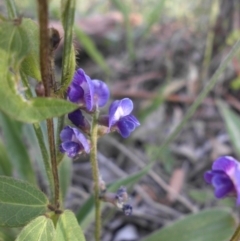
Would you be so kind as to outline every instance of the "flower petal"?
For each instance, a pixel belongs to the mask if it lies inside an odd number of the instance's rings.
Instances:
[[[79,68],[79,69],[75,71],[73,78],[72,83],[74,83],[78,85],[80,85],[84,82],[86,82],[86,78],[88,77],[85,73],[83,69]]]
[[[81,143],[81,144],[83,147],[86,153],[89,153],[90,151],[90,146],[87,139],[86,138],[78,129],[74,128],[72,128],[74,132],[75,136],[79,143]]]
[[[211,171],[208,171],[204,173],[204,178],[207,183],[210,184],[212,183],[212,179],[214,175],[215,174]]]
[[[86,74],[86,81],[84,81],[81,85],[82,89],[83,87],[84,95],[84,99],[87,110],[91,111],[93,108],[94,87],[91,79]]]
[[[73,140],[72,139],[73,134],[74,134],[71,127],[67,126],[61,131],[60,136],[60,138],[62,142],[69,141]]]
[[[128,98],[123,98],[125,99],[122,99],[119,105],[119,108],[121,108],[119,111],[121,112],[121,116],[126,116],[130,114],[132,112],[133,108],[133,104],[132,100]]]
[[[103,81],[97,80],[92,80],[92,81],[94,88],[94,104],[100,107],[103,107],[107,102],[110,96],[109,88],[108,87]]]
[[[77,103],[81,101],[83,97],[84,93],[83,89],[78,85],[74,83],[70,83],[72,84],[68,87],[67,93],[69,100],[74,103]]]
[[[135,126],[133,122],[129,121],[124,118],[123,118],[119,121],[118,121],[117,125],[119,132],[120,133],[122,137],[126,138],[129,137],[130,133],[135,129]]]
[[[109,108],[109,128],[111,128],[120,118],[121,117],[115,114],[116,113],[119,106],[120,102],[119,100],[114,100],[116,101],[113,101]]]
[[[84,117],[82,113],[79,109],[76,110],[68,114],[68,118],[70,119],[73,124],[79,127],[83,127],[85,126]]]
[[[228,175],[232,177],[234,176],[235,170],[239,164],[237,160],[230,156],[224,156],[220,157],[213,163],[212,170],[218,171],[222,171],[226,173]]]
[[[235,188],[236,193],[237,195],[237,199],[236,201],[237,205],[240,205],[240,170],[239,165],[237,169],[236,167],[234,178],[233,181]]]
[[[64,152],[66,152],[68,156],[72,158],[76,156],[77,156],[77,155],[80,151],[81,150],[81,146],[77,143],[72,141],[67,141],[69,142],[63,142],[61,145],[60,150],[64,150]]]
[[[234,186],[231,180],[224,174],[216,174],[212,179],[212,184],[215,188],[215,196],[218,198],[222,198],[226,196],[230,193],[234,191]]]
[[[140,122],[138,121],[134,115],[129,115],[123,118],[127,119],[128,121],[132,121],[130,122],[134,123],[135,127],[140,126]]]

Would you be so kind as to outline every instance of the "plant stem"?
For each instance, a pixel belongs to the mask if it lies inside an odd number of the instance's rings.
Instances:
[[[47,122],[48,137],[50,149],[51,163],[52,167],[52,171],[54,183],[54,203],[57,208],[59,207],[60,186],[59,181],[58,172],[58,168],[56,156],[55,140],[54,135],[54,128],[53,119],[48,119]]]
[[[61,142],[60,137],[60,133],[64,126],[64,116],[58,118],[57,129],[57,136],[56,145],[57,147],[60,146]],[[59,151],[57,153],[57,164],[58,166],[61,162],[64,156],[64,154]]]
[[[233,235],[230,240],[231,241],[239,241],[240,239],[240,224],[235,231]]]
[[[99,197],[99,173],[97,157],[97,142],[98,122],[97,124],[98,116],[98,111],[96,111],[93,115],[92,125],[91,134],[91,145],[92,145],[91,149],[90,158],[92,170],[93,179],[94,183],[94,187],[95,207],[95,241],[99,241],[100,240],[101,232],[101,220],[100,205],[101,205]]]
[[[39,20],[40,40],[40,65],[42,81],[44,86],[45,92],[45,96],[48,97],[50,96],[50,89],[49,80],[51,76],[50,74],[49,61],[49,40],[48,21],[48,1],[46,0],[38,0],[38,16]]]
[[[40,65],[42,80],[45,90],[45,96],[50,98],[51,92],[51,87],[53,87],[50,82],[52,78],[53,73],[52,72],[52,68],[50,68],[51,64],[50,58],[49,53],[50,55],[49,37],[48,24],[48,0],[38,0],[38,12],[40,32]],[[54,183],[54,204],[57,209],[59,206],[59,180],[57,167],[56,152],[55,143],[54,130],[54,126],[53,119],[47,119],[48,140],[50,148],[50,152],[52,172]]]
[[[53,176],[51,170],[51,164],[49,158],[48,151],[45,144],[44,139],[43,133],[41,127],[39,123],[33,123],[33,127],[36,135],[41,152],[45,168],[48,180],[50,187],[50,195],[52,198],[54,191],[54,187]],[[25,92],[26,96],[28,99],[33,98],[32,92],[31,92],[27,77],[26,76],[24,73],[20,72],[21,77],[23,85],[28,89]]]

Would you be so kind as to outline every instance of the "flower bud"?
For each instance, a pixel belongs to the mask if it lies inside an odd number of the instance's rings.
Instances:
[[[43,83],[44,82],[38,82],[36,86],[35,85],[35,90],[36,94],[38,97],[42,97],[45,96],[45,89]]]

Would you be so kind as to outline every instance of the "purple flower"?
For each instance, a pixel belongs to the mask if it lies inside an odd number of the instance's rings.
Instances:
[[[103,107],[107,102],[110,96],[109,88],[108,87],[103,81],[99,80],[92,80],[92,81],[94,88],[94,105],[99,107]]]
[[[85,119],[82,113],[79,109],[76,110],[68,114],[68,117],[75,126],[80,127],[84,127],[85,125]]]
[[[229,195],[235,195],[237,198],[237,203],[239,206],[240,202],[240,164],[237,160],[232,157],[228,156],[223,156],[221,157],[220,157],[214,162],[212,166],[212,170],[210,171],[205,172],[204,177],[204,178],[207,183],[212,185],[215,189],[215,194],[216,198],[223,198]]]
[[[61,131],[60,136],[62,143],[60,146],[60,150],[63,154],[64,153],[66,152],[68,156],[72,158],[85,151],[87,153],[91,152],[90,151],[90,146],[87,139],[86,138],[78,129],[70,127],[71,126],[67,126]]]
[[[132,112],[133,108],[133,102],[128,98],[124,98],[124,99],[115,101],[110,105],[109,112],[109,129],[114,130],[116,129],[122,136],[122,137],[127,138],[130,134],[136,127],[140,125],[139,121],[134,116],[130,114]]]
[[[124,204],[122,208],[122,210],[126,216],[128,216],[132,215],[132,209],[133,209],[131,205],[129,204]]]
[[[94,107],[99,106],[97,107],[101,107],[105,105],[109,98],[109,90],[106,84],[103,82],[99,80],[91,80],[91,78],[87,75],[85,73],[82,69],[78,69],[75,73],[72,81],[69,87],[67,92],[69,100],[72,102],[80,104],[84,106],[88,111],[92,111]]]

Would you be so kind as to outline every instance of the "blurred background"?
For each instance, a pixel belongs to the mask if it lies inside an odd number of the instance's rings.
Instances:
[[[179,124],[203,88],[208,84],[210,79],[232,47],[240,37],[240,0],[234,0],[124,0],[90,0],[88,1],[78,1],[75,17],[74,43],[77,55],[77,66],[83,68],[92,79],[96,78],[107,82],[111,91],[111,100],[129,97],[135,102],[134,114],[140,120],[141,124],[128,139],[123,139],[117,134],[112,134],[100,139],[98,159],[102,178],[115,191],[122,185],[129,187],[130,202],[133,207],[133,216],[126,216],[111,205],[103,205],[103,241],[136,241],[186,215],[217,206],[222,207],[230,207],[235,212],[235,199],[216,200],[211,187],[207,186],[203,179],[203,173],[211,167],[212,161],[222,155],[231,155],[240,159],[240,61],[239,53],[229,62],[227,67],[218,79],[217,83],[195,111],[192,117],[186,122],[179,135],[172,137],[170,142],[165,143]],[[93,219],[90,215],[93,200],[91,199],[92,185],[91,171],[88,156],[84,156],[71,162],[66,161],[62,176],[65,183],[65,205],[76,213],[79,221],[86,233],[87,240],[93,240]],[[50,0],[50,25],[59,30],[62,38],[63,34],[60,19],[60,0]],[[20,14],[24,17],[37,19],[35,1],[23,0],[16,0]],[[62,41],[56,53],[56,76],[60,81],[62,56]],[[25,138],[32,160],[38,159],[32,142]],[[36,164],[40,186],[44,190],[45,180]],[[127,177],[131,177],[124,183],[116,181]],[[153,168],[146,170],[147,163],[153,163]],[[0,10],[5,11],[2,1]],[[108,106],[102,111],[107,113]],[[25,137],[30,133],[24,132]]]

